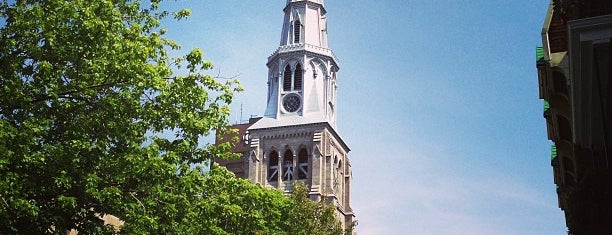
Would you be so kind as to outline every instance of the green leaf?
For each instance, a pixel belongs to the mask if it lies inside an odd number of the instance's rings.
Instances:
[[[190,16],[191,12],[191,10],[189,9],[183,9],[181,10],[180,10],[174,13],[174,18],[178,20],[185,18],[189,16]]]

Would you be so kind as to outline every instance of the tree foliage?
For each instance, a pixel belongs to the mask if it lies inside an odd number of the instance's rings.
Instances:
[[[160,0],[143,1],[135,0],[19,0],[15,1],[1,0],[0,6],[0,123],[0,234],[25,233],[37,234],[60,233],[73,228],[85,234],[111,232],[98,217],[105,214],[115,215],[125,221],[125,230],[137,233],[166,233],[180,227],[190,218],[197,195],[202,189],[202,166],[194,167],[213,156],[220,157],[228,155],[229,145],[199,145],[198,138],[224,128],[228,123],[229,106],[235,92],[240,90],[235,80],[221,82],[203,73],[213,65],[203,59],[203,52],[197,48],[178,58],[169,57],[169,51],[180,49],[177,43],[164,37],[165,30],[159,22],[171,13],[159,9]],[[177,19],[186,17],[190,12],[185,10],[172,14]],[[173,68],[185,68],[183,75],[173,74]]]
[[[202,50],[195,49],[183,56],[169,57],[170,51],[180,49],[177,43],[164,37],[165,30],[159,22],[169,16],[179,19],[189,16],[190,11],[167,12],[159,9],[160,0],[141,1],[137,0],[0,0],[0,163],[0,234],[62,234],[74,228],[81,234],[285,234],[342,234],[333,205],[308,200],[305,186],[296,184],[294,193],[288,198],[279,191],[252,184],[248,180],[237,179],[224,168],[214,167],[209,171],[204,170],[204,163],[212,157],[222,158],[231,156],[230,144],[202,145],[197,141],[201,136],[216,133],[221,136],[228,123],[229,106],[235,92],[240,91],[237,81],[229,80],[222,82],[203,73],[213,65],[203,59]],[[107,225],[99,218],[104,215],[114,215],[124,222],[119,231]],[[183,74],[175,74],[175,69],[185,69]]]
[[[238,179],[232,173],[221,167],[214,167],[205,178],[202,198],[197,207],[199,212],[195,218],[200,218],[199,226],[194,234],[281,234],[294,235],[298,234],[329,235],[339,235],[343,233],[341,225],[335,214],[334,206],[325,202],[315,202],[308,198],[306,185],[299,183],[294,185],[292,195],[286,196],[282,192],[275,189],[268,189],[244,179]]]
[[[336,208],[330,203],[324,201],[316,202],[310,200],[306,186],[303,184],[299,183],[293,185],[293,191],[290,197],[292,205],[289,212],[289,224],[284,230],[289,234],[312,235],[342,234],[342,227],[336,216]],[[352,234],[352,225],[350,225],[346,234]]]

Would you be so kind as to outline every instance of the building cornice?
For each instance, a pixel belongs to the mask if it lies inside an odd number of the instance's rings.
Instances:
[[[287,4],[283,11],[288,11],[292,5],[297,5],[305,7],[306,5],[310,4],[314,4],[319,6],[323,14],[327,13],[326,12],[324,5],[324,1],[322,0],[287,0]]]
[[[279,46],[276,51],[271,54],[268,58],[268,64],[271,62],[276,60],[279,56],[283,55],[300,54],[305,53],[310,55],[321,56],[326,57],[332,61],[337,69],[339,70],[339,61],[331,49],[326,48],[304,43],[300,43],[298,44],[294,44]]]
[[[319,126],[324,125],[324,126],[334,137],[340,144],[342,148],[346,150],[346,154],[347,153],[351,150],[350,149],[333,127],[327,122],[319,122],[315,123],[302,124],[292,125],[288,125],[269,127],[249,129],[249,131],[260,130],[277,130],[289,128],[290,129],[295,129],[296,127],[313,126]],[[305,133],[310,133],[312,134],[314,132],[303,132],[299,133],[295,133],[295,137],[298,137]],[[263,136],[263,138],[275,138],[273,137],[277,135],[270,135],[266,136]]]

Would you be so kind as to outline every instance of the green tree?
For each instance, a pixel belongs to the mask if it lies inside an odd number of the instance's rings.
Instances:
[[[145,6],[141,0],[20,0],[14,1],[0,0],[0,153],[0,234],[61,234],[70,229],[76,229],[82,234],[297,234],[342,234],[333,205],[308,200],[305,186],[297,184],[290,198],[277,190],[269,189],[235,177],[224,168],[214,167],[205,173],[203,164],[212,157],[231,158],[230,143],[218,145],[201,145],[197,138],[215,132],[221,136],[228,123],[229,106],[235,92],[240,90],[235,80],[220,82],[202,72],[212,67],[198,48],[179,58],[171,58],[168,51],[180,49],[178,44],[165,37],[160,21],[170,15],[177,19],[190,15],[188,10],[171,13],[158,9],[161,0],[152,0]],[[115,215],[125,222],[119,231],[102,223],[101,215]],[[184,75],[174,74],[173,69],[186,69]]]
[[[76,229],[85,234],[114,233],[110,227],[105,227],[99,217],[106,214],[114,215],[126,222],[122,231],[138,234],[197,234],[190,227],[201,220],[197,216],[205,180],[201,164],[211,157],[229,157],[229,143],[218,146],[198,144],[198,138],[223,129],[228,123],[229,106],[235,92],[241,90],[233,79],[221,82],[203,73],[213,65],[203,59],[203,54],[198,48],[178,58],[169,57],[169,51],[180,49],[177,43],[165,37],[160,21],[169,16],[180,19],[189,15],[189,11],[167,12],[159,9],[160,0],[0,0],[0,120],[0,234],[44,234],[63,233],[69,229]],[[173,68],[185,69],[181,75],[174,74]]]
[[[202,200],[198,206],[199,210],[198,218],[209,218],[205,222],[200,224],[200,234],[283,234],[282,228],[280,223],[291,205],[290,199],[277,190],[263,188],[262,186],[254,184],[247,180],[236,178],[233,174],[222,167],[218,167],[214,166],[206,177]]]
[[[342,234],[342,227],[340,222],[336,216],[336,209],[331,203],[327,203],[324,201],[316,202],[309,199],[307,187],[301,183],[297,183],[293,185],[293,191],[290,197],[292,201],[288,216],[288,223],[286,223],[284,229],[288,234],[307,235],[323,235]]]
[[[335,209],[333,205],[322,201],[316,202],[309,199],[306,186],[300,183],[294,184],[292,195],[286,196],[279,190],[265,188],[258,184],[253,184],[248,180],[236,178],[233,174],[222,167],[214,166],[204,179],[202,197],[197,206],[197,211],[193,218],[198,220],[198,224],[192,234],[278,234],[297,235],[301,234],[326,235],[338,235],[343,234],[340,222],[335,215]]]

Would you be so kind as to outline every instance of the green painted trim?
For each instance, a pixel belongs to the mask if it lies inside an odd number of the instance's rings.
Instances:
[[[542,46],[537,46],[536,49],[536,61],[539,61],[544,59],[544,51]]]
[[[547,119],[551,116],[550,104],[549,103],[547,100],[543,100],[543,117]]]

